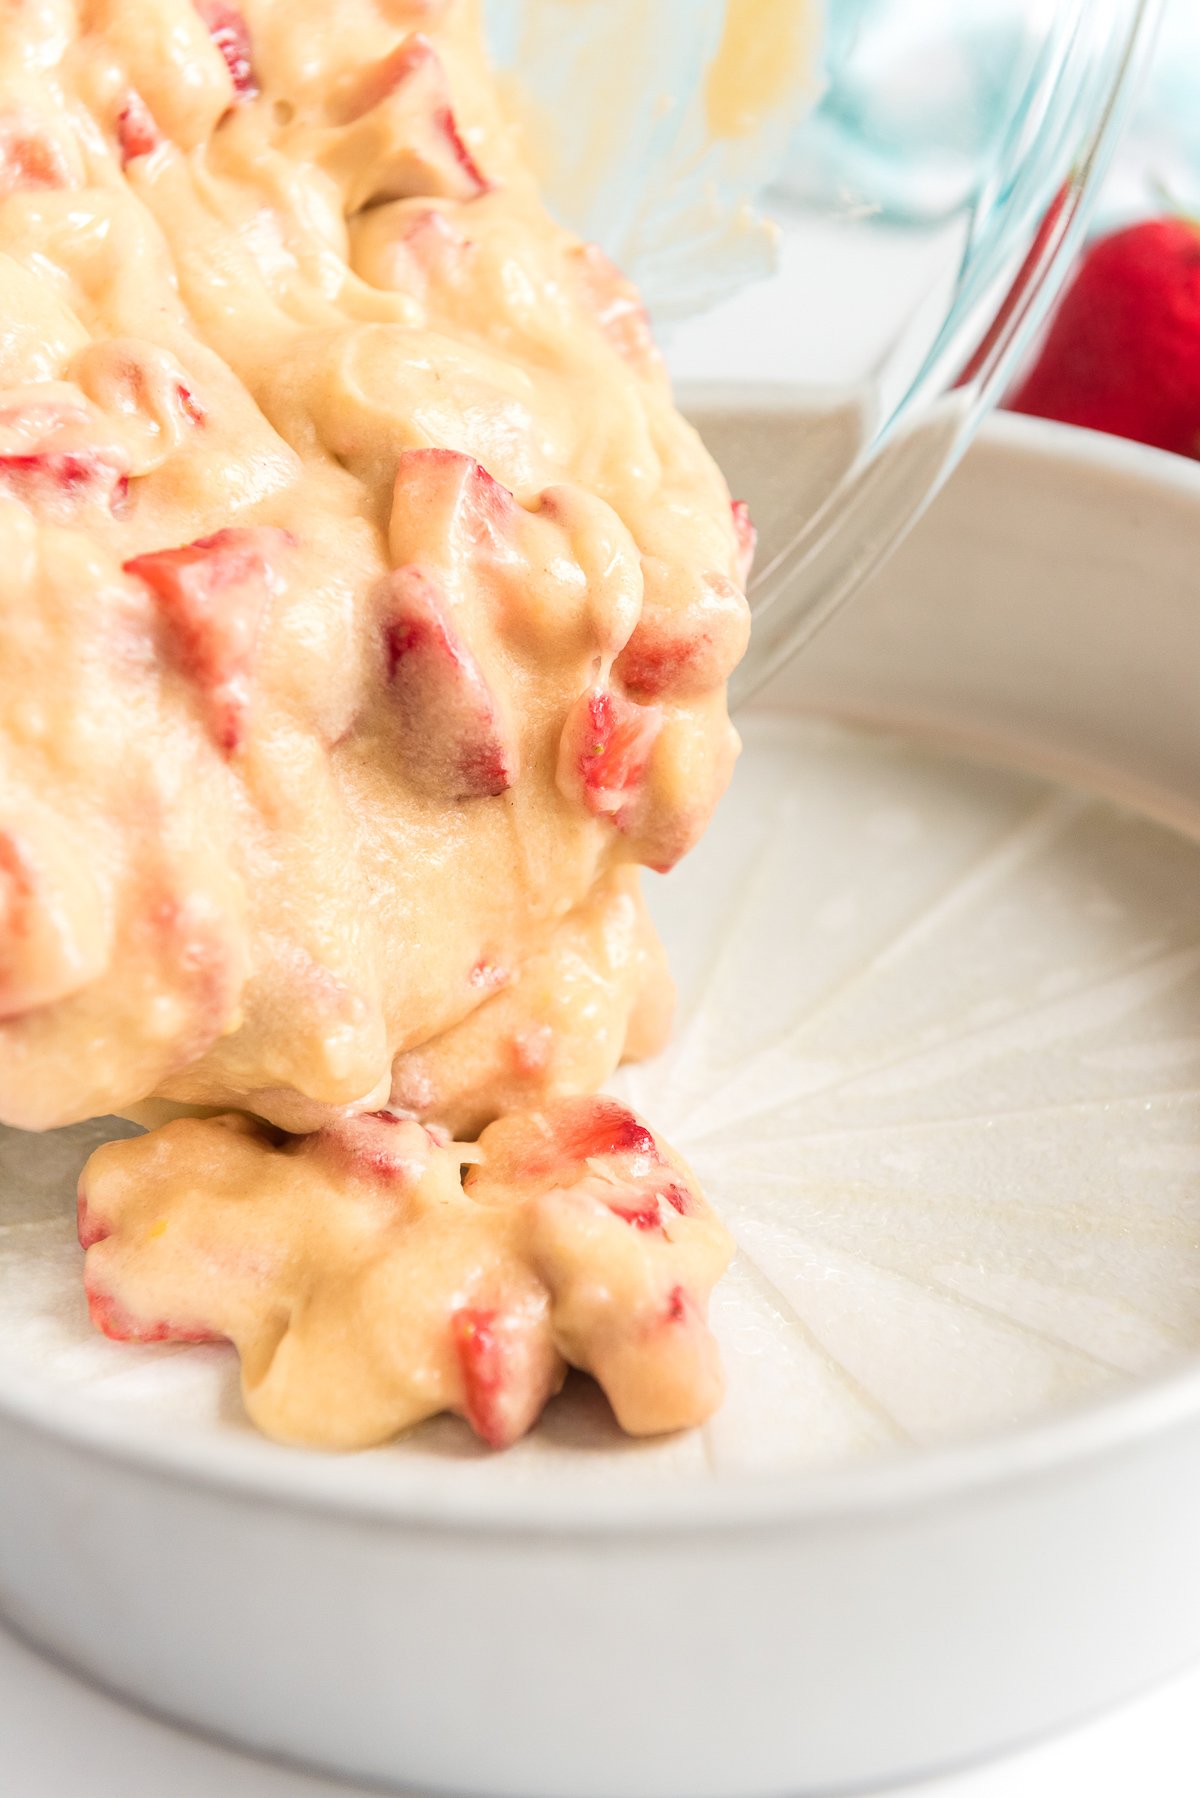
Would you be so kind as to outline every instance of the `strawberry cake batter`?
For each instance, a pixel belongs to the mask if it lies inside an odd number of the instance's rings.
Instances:
[[[571,1364],[596,1376],[624,1427],[639,1434],[697,1423],[718,1403],[721,1383],[705,1307],[730,1251],[685,1166],[629,1111],[592,1095],[622,1059],[655,1052],[670,1022],[671,986],[638,890],[638,864],[669,869],[702,832],[737,753],[723,686],[745,643],[751,526],[672,400],[636,294],[600,252],[563,232],[543,211],[489,74],[467,0],[0,0],[0,547],[6,624],[0,670],[0,1118],[30,1130],[120,1111],[158,1127],[95,1154],[81,1178],[80,1227],[93,1320],[120,1340],[233,1340],[251,1414],[272,1436],[361,1447],[447,1408],[496,1446],[526,1431]]]

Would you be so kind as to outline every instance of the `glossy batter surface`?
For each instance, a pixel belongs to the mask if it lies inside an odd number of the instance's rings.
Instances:
[[[205,1147],[176,1171],[179,1188],[218,1234],[225,1169],[251,1158],[268,1194],[304,1169],[304,1203],[261,1201],[289,1255],[321,1260],[310,1173],[349,1114],[390,1107],[459,1133],[599,1085],[624,1055],[652,1052],[667,1029],[670,989],[637,889],[636,863],[667,869],[702,831],[736,753],[723,682],[744,646],[750,526],[690,428],[677,416],[636,295],[602,256],[553,225],[541,207],[483,61],[473,6],[444,0],[0,0],[0,543],[6,629],[0,671],[0,1119],[32,1129],[154,1102],[246,1111],[318,1144],[292,1149],[224,1125],[187,1125]],[[550,1285],[527,1229],[485,1230],[479,1199],[454,1198],[456,1153],[441,1147],[414,1190],[444,1189],[477,1260],[443,1290],[417,1236],[398,1252],[413,1290],[442,1291],[443,1337],[478,1273]],[[318,1439],[319,1352],[308,1345],[289,1400],[253,1402],[264,1427]],[[390,1401],[328,1426],[328,1439],[361,1441],[463,1397],[430,1374],[431,1404]],[[204,1330],[234,1337],[255,1391],[268,1296],[251,1326],[252,1280],[236,1318],[204,1316]],[[158,1321],[192,1314],[161,1252]],[[163,1151],[150,1139],[101,1152],[136,1171]],[[358,1319],[356,1287],[329,1275],[325,1302]],[[556,1323],[553,1354],[588,1367],[596,1357]],[[652,1233],[621,1223],[644,1257]]]

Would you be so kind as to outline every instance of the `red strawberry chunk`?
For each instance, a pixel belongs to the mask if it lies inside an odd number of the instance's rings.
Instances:
[[[416,199],[399,201],[366,212],[356,220],[353,235],[353,266],[372,285],[421,297],[434,288],[455,288],[463,286],[476,245],[450,221],[445,204],[424,204]]]
[[[686,1170],[675,1165],[640,1119],[617,1100],[603,1095],[554,1100],[535,1111],[507,1114],[488,1126],[480,1140],[480,1160],[466,1172],[466,1192],[482,1204],[511,1206],[531,1202],[549,1267],[576,1267],[588,1293],[587,1304],[605,1289],[597,1256],[605,1225],[597,1221],[610,1214],[618,1236],[626,1229],[645,1240],[645,1253],[652,1258],[677,1253],[681,1219],[701,1220],[705,1208],[689,1186]],[[664,1321],[656,1298],[648,1311],[638,1311],[637,1332],[660,1329]],[[629,1253],[640,1257],[642,1250],[620,1247],[614,1235],[608,1251],[629,1265]],[[685,1301],[672,1292],[666,1310],[673,1318]],[[585,1259],[597,1286],[588,1285],[582,1270]],[[561,1259],[565,1243],[574,1241],[566,1262]],[[597,1367],[587,1359],[582,1363],[596,1373]]]
[[[568,1185],[586,1174],[594,1162],[611,1162],[613,1176],[624,1188],[665,1166],[652,1132],[626,1107],[612,1097],[591,1095],[557,1100],[534,1113],[514,1115],[490,1127],[484,1172],[488,1181],[507,1185],[548,1184]]]
[[[452,108],[444,68],[429,39],[415,32],[364,76],[343,107],[344,128],[331,162],[348,182],[347,202],[353,212],[370,203],[421,196],[470,201],[491,188],[461,134]]]
[[[581,1162],[593,1157],[612,1155],[636,1155],[656,1162],[662,1159],[652,1133],[629,1109],[613,1099],[601,1096],[580,1100],[564,1110],[558,1139],[564,1152]]]
[[[272,527],[231,527],[182,547],[139,555],[124,564],[125,572],[143,580],[155,595],[177,666],[205,694],[210,728],[217,745],[231,755],[244,740],[250,706],[250,680],[257,657],[260,633],[270,597],[274,558],[291,542],[287,533]]]
[[[402,737],[405,765],[410,776],[421,789],[449,798],[466,799],[502,795],[517,780],[518,752],[515,738],[474,656],[454,626],[443,593],[419,568],[410,566],[396,570],[389,579],[385,599],[384,640],[388,680]]]
[[[505,1374],[503,1350],[494,1328],[497,1314],[493,1311],[465,1308],[456,1312],[451,1321],[453,1340],[464,1382],[466,1419],[483,1441],[494,1447],[504,1447],[508,1439],[504,1425],[503,1404]]]
[[[90,1210],[88,1197],[82,1185],[77,1192],[77,1233],[80,1246],[85,1250],[106,1239],[111,1233],[110,1229],[96,1216]]]
[[[632,1196],[628,1197],[614,1197],[607,1201],[609,1208],[614,1214],[638,1230],[662,1232],[662,1222],[656,1194]]]
[[[59,147],[36,125],[14,115],[0,119],[0,199],[17,191],[62,188],[70,184],[69,172]]]
[[[470,189],[471,193],[463,197],[473,197],[489,190],[491,184],[482,173],[460,132],[452,108],[447,104],[435,109],[433,117],[433,129],[443,138],[454,172],[452,180],[456,177],[462,186]]]
[[[512,982],[512,974],[510,970],[486,957],[481,957],[471,968],[468,978],[471,985],[482,992],[497,992]]]
[[[117,137],[123,166],[154,151],[162,141],[158,128],[145,102],[136,91],[131,90],[117,116]]]
[[[436,89],[440,99],[445,93],[444,69],[430,40],[421,33],[412,33],[383,58],[365,71],[352,91],[344,109],[344,120],[351,122],[388,100],[395,92],[421,80],[428,81],[431,91]]]
[[[685,1216],[694,1215],[696,1210],[694,1202],[686,1187],[676,1182],[658,1189],[658,1196],[664,1200],[680,1215]]]
[[[757,529],[753,522],[747,502],[743,500],[732,500],[731,510],[736,542],[736,565],[739,580],[743,588],[747,585],[752,567],[757,541]]]
[[[694,1312],[694,1306],[685,1289],[680,1285],[676,1285],[670,1290],[664,1315],[665,1321],[676,1324],[685,1323]]]
[[[559,785],[570,796],[578,796],[592,813],[611,818],[618,829],[627,829],[633,800],[638,795],[663,718],[659,708],[638,705],[605,688],[595,687],[581,697],[567,718],[560,747]]]
[[[648,313],[638,291],[596,244],[586,244],[576,254],[581,274],[584,295],[595,314],[597,322],[613,346],[623,358],[635,364],[657,362],[658,353],[654,342]]]
[[[203,1324],[140,1319],[114,1294],[104,1289],[88,1274],[85,1278],[85,1290],[90,1317],[94,1327],[111,1340],[138,1344],[179,1343],[198,1344],[219,1342],[226,1339]]]
[[[617,672],[630,690],[644,696],[653,697],[687,689],[695,683],[694,669],[705,660],[709,645],[705,639],[679,628],[674,620],[664,629],[654,629],[643,612],[643,617],[618,661]]]
[[[639,620],[616,665],[617,674],[631,691],[650,697],[674,693],[704,692],[724,683],[745,649],[749,628],[749,609],[742,593],[729,578],[711,571],[696,580],[692,597],[684,604],[666,605],[647,599]]]
[[[110,339],[93,343],[77,363],[77,375],[90,400],[111,416],[127,418],[138,414],[155,424],[168,442],[174,440],[180,419],[192,426],[206,422],[206,410],[194,393],[180,365],[168,352],[146,343],[125,339]],[[0,414],[0,425],[11,420],[18,429],[29,412],[11,408]],[[87,426],[89,413],[80,407],[74,415],[74,422]]]
[[[188,386],[181,382],[176,385],[176,398],[180,409],[189,422],[198,426],[203,425],[207,419],[207,412]]]
[[[420,1124],[389,1111],[376,1111],[338,1119],[304,1140],[304,1150],[335,1161],[354,1177],[404,1189],[414,1189],[427,1168],[434,1140]]]
[[[257,95],[259,88],[253,65],[250,33],[243,14],[226,0],[193,0],[198,12],[227,66],[237,100],[246,101]]]
[[[106,504],[113,513],[119,511],[129,492],[128,470],[115,450],[89,450],[84,449],[0,455],[0,486],[34,510],[68,510],[89,502]]]
[[[463,1383],[463,1412],[471,1428],[491,1449],[508,1447],[531,1428],[554,1384],[555,1355],[551,1344],[540,1337],[536,1322],[507,1315],[496,1309],[471,1306],[458,1309],[451,1318],[451,1337]]]
[[[435,533],[449,560],[460,555],[506,557],[513,553],[513,539],[520,513],[513,495],[472,457],[442,447],[403,451],[397,462],[390,533],[393,551],[398,561],[404,556],[409,526],[416,525],[423,534]]]

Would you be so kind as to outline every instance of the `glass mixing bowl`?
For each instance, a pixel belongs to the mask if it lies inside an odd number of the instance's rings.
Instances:
[[[552,205],[571,224],[599,242],[643,287],[682,397],[739,493],[742,469],[760,471],[751,497],[760,531],[752,647],[733,684],[734,700],[745,699],[813,633],[893,546],[936,491],[1048,305],[1080,233],[1085,208],[1121,126],[1159,11],[1158,0],[825,0],[612,0],[488,0],[493,49],[506,69]],[[773,434],[770,483],[762,485],[763,433]]]

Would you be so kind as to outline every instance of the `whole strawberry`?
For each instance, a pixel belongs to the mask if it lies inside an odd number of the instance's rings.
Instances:
[[[1125,437],[1200,459],[1200,226],[1179,216],[1142,222],[1094,241],[1085,251],[1049,329],[1036,362],[1006,402],[1010,409]]]

